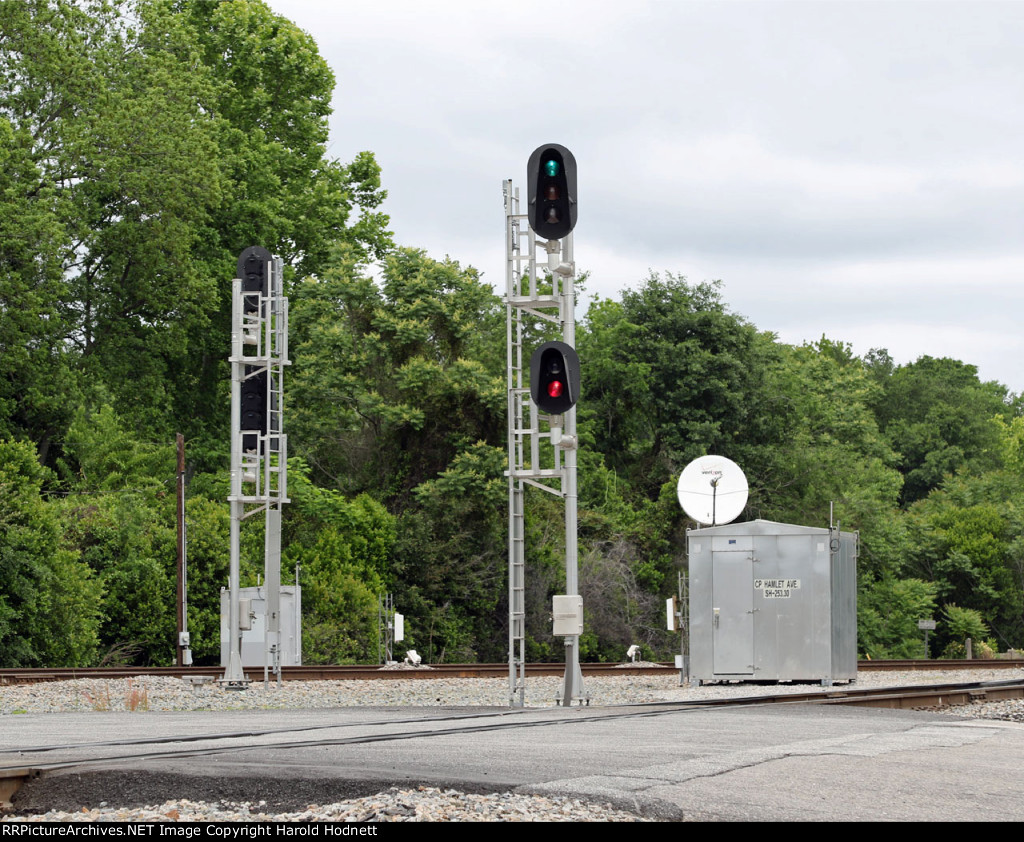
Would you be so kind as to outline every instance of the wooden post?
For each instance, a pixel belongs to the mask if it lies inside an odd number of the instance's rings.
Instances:
[[[184,665],[184,651],[181,645],[181,634],[186,630],[185,603],[185,492],[184,485],[185,471],[184,442],[183,435],[179,433],[176,435],[177,453],[177,596],[177,635],[175,640],[176,658],[176,664],[180,667]]]

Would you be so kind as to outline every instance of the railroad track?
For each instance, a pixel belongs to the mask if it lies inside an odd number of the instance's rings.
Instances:
[[[282,667],[282,679],[286,681],[422,679],[445,677],[466,678],[507,678],[509,671],[508,664],[439,664],[420,667],[384,668],[378,665],[312,665]],[[112,667],[76,668],[0,669],[0,686],[5,685],[80,679],[118,679],[148,676],[188,677],[218,679],[223,675],[223,667],[192,667]],[[610,664],[582,664],[584,675],[631,675],[677,673],[677,669],[670,664],[648,665]],[[564,674],[565,664],[555,663],[527,664],[527,676],[560,676]],[[264,676],[263,667],[244,668],[247,678],[253,681],[262,681]]]
[[[508,664],[439,664],[420,668],[384,669],[376,665],[311,665],[283,667],[281,677],[284,681],[422,679],[445,677],[470,678],[499,678],[508,676]],[[117,679],[147,676],[191,677],[200,679],[204,676],[216,681],[223,673],[222,667],[116,667],[36,669],[0,669],[0,686],[80,679]],[[1024,669],[1024,658],[1015,659],[859,661],[859,671],[1006,669]],[[679,670],[671,664],[645,665],[588,663],[580,665],[585,676],[638,675],[676,674]],[[538,663],[525,666],[527,676],[560,676],[564,674],[564,663]],[[246,677],[254,681],[263,681],[263,668],[245,668]]]
[[[947,659],[863,660],[858,662],[858,671],[890,671],[987,669],[1019,669],[1024,668],[1024,658],[995,658],[991,659]]]

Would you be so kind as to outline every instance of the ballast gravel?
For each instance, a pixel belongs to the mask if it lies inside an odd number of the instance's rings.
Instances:
[[[316,709],[369,706],[377,707],[408,706],[436,707],[469,706],[508,707],[509,687],[507,678],[432,678],[369,680],[268,682],[254,681],[243,691],[224,689],[212,677],[208,683],[194,685],[183,679],[153,676],[131,679],[86,679],[0,687],[0,716],[30,713],[55,713],[99,711],[216,711],[258,709]],[[761,686],[744,683],[712,684],[698,687],[694,684],[680,685],[678,674],[660,674],[587,677],[584,684],[592,705],[605,705],[811,692],[835,689],[806,684],[780,684]],[[860,672],[854,688],[996,681],[1020,677],[1022,670],[1013,668],[983,670],[930,670],[894,672]],[[527,677],[525,699],[527,707],[553,707],[562,682],[560,677]]]
[[[169,800],[162,804],[132,809],[111,807],[104,804],[96,808],[85,807],[74,813],[55,811],[28,817],[3,817],[0,821],[59,822],[445,822],[516,821],[591,822],[650,821],[636,814],[614,809],[609,805],[588,803],[571,798],[531,796],[504,793],[485,795],[463,793],[455,790],[420,787],[416,789],[393,788],[372,796],[325,805],[310,805],[303,811],[281,813],[267,812],[265,802],[248,803],[224,802],[207,803],[184,800]]]
[[[26,685],[0,686],[0,716],[81,711],[194,711],[307,708],[425,706],[429,707],[508,706],[508,680],[443,678],[269,683],[254,682],[244,691],[222,689],[216,682],[194,685],[180,679],[152,676],[128,680],[86,679]],[[414,789],[393,788],[371,796],[323,805],[310,805],[300,812],[268,813],[264,802],[209,803],[170,799],[160,804],[131,809],[105,803],[71,812],[54,811],[32,816],[4,816],[1,821],[84,822],[169,821],[259,822],[272,821],[303,822],[317,821],[366,822],[399,821],[645,821],[641,815],[575,799],[503,793],[484,795],[421,787]],[[591,677],[584,682],[592,706],[813,691],[809,684],[754,686],[746,684],[680,685],[678,675]],[[918,685],[1006,680],[1020,676],[1020,669],[860,672],[855,687]],[[953,716],[1024,721],[1024,699],[945,708],[941,711]],[[532,707],[552,706],[561,682],[557,677],[527,678],[526,705]]]

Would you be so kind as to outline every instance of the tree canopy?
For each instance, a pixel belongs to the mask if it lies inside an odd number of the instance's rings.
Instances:
[[[230,285],[239,251],[257,243],[284,258],[292,330],[284,416],[290,440],[292,501],[284,510],[283,568],[304,585],[304,658],[312,663],[375,659],[377,598],[390,591],[407,617],[408,643],[430,660],[501,660],[507,648],[506,340],[504,303],[470,266],[392,241],[380,168],[369,151],[344,164],[326,154],[334,79],[313,38],[259,0],[28,0],[0,4],[0,659],[3,665],[167,664],[174,656],[174,433],[187,436],[190,622],[197,659],[219,658],[220,589],[227,584]],[[716,452],[741,464],[752,488],[744,516],[825,526],[831,516],[859,534],[859,648],[873,657],[922,655],[917,620],[936,618],[935,652],[958,653],[965,637],[985,636],[984,647],[1024,646],[1024,420],[1019,399],[963,361],[927,357],[897,365],[884,348],[860,356],[834,337],[793,347],[729,310],[720,282],[695,283],[669,272],[624,280],[620,297],[593,301],[576,331],[583,379],[579,413],[579,581],[588,611],[580,649],[589,660],[619,659],[630,643],[641,642],[646,658],[669,658],[679,645],[663,628],[662,606],[686,568],[686,518],[675,498],[677,474],[692,458]],[[549,623],[550,597],[564,588],[562,506],[554,497],[530,491],[527,509],[527,651],[533,659],[562,657]],[[262,526],[243,529],[242,585],[255,585],[262,572]]]

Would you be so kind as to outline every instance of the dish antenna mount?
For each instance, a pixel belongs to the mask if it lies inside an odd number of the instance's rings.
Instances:
[[[746,504],[748,497],[748,485],[745,475],[738,465],[726,457],[707,455],[694,460],[686,466],[680,476],[677,487],[678,500],[685,513],[700,524],[715,526],[729,523],[739,516]]]

